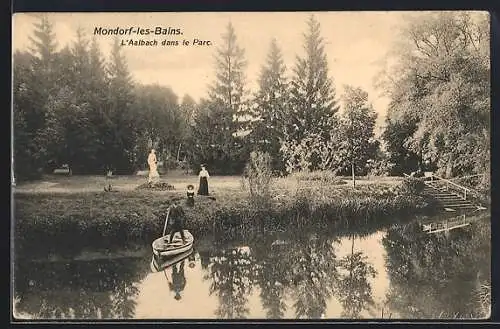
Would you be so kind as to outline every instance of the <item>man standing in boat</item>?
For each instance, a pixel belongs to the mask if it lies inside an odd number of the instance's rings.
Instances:
[[[174,202],[170,208],[169,210],[168,217],[169,222],[171,227],[170,232],[170,238],[169,243],[172,242],[174,235],[178,232],[179,232],[183,242],[184,244],[186,241],[183,229],[184,229],[184,222],[185,214],[183,208],[175,202]]]

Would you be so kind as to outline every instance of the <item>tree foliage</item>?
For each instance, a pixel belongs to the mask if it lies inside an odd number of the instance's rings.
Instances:
[[[53,26],[45,14],[35,24],[29,51],[16,51],[13,56],[14,170],[17,179],[31,179],[66,163],[73,173],[103,173],[110,168],[117,173],[131,173],[146,166],[145,159],[149,148],[156,147],[159,160],[172,166],[187,164],[196,168],[204,162],[214,174],[242,173],[252,150],[269,154],[273,171],[327,170],[340,174],[348,174],[353,165],[357,175],[389,173],[398,175],[419,169],[434,170],[447,177],[486,173],[483,188],[488,185],[490,149],[490,108],[489,25],[485,14],[441,12],[410,15],[401,31],[400,41],[394,48],[389,59],[392,64],[382,73],[381,85],[390,99],[382,141],[374,137],[375,115],[366,91],[347,85],[342,112],[337,102],[333,80],[329,76],[325,46],[318,21],[310,15],[304,37],[304,54],[298,56],[289,79],[281,50],[276,40],[272,39],[267,57],[262,67],[257,91],[250,98],[245,79],[246,62],[244,50],[239,44],[234,27],[230,22],[215,53],[215,80],[209,87],[207,98],[196,101],[187,94],[180,100],[170,87],[139,84],[133,80],[123,49],[115,38],[109,54],[103,55],[96,39],[85,35],[82,29],[76,29],[73,42],[58,46]]]
[[[253,125],[251,137],[255,148],[270,155],[273,169],[279,171],[284,171],[283,156],[280,151],[281,146],[281,142],[284,138],[284,131],[290,110],[289,105],[289,85],[286,75],[286,67],[284,63],[282,53],[277,43],[276,39],[272,39],[266,62],[261,71],[259,82],[259,89],[254,100],[254,109],[253,114],[256,119]]]
[[[335,128],[335,115],[338,110],[335,99],[335,93],[333,82],[328,75],[327,57],[324,48],[324,41],[321,35],[319,22],[312,15],[308,21],[308,30],[304,37],[304,48],[306,53],[304,57],[298,57],[294,71],[294,75],[291,82],[290,103],[287,124],[284,129],[285,135],[282,145],[282,151],[287,162],[287,171],[307,169],[318,169],[321,155],[314,147],[309,153],[303,154],[302,150],[312,143],[328,143]]]
[[[379,146],[374,137],[374,131],[376,118],[376,114],[372,106],[368,102],[368,93],[358,87],[344,86],[345,91],[343,96],[344,102],[344,110],[340,118],[338,133],[336,140],[337,148],[333,154],[335,157],[335,166],[339,172],[347,173],[351,170],[351,165],[357,166],[362,174],[366,174],[366,167],[368,160],[373,159]]]
[[[214,173],[230,173],[241,172],[247,157],[248,150],[241,136],[248,128],[248,106],[246,102],[245,75],[246,62],[244,49],[237,44],[237,37],[233,26],[230,22],[222,36],[223,44],[216,50],[215,63],[216,79],[210,87],[208,99],[201,102],[195,122],[193,134],[193,163],[196,167],[201,163],[205,163]]]
[[[487,16],[483,14],[440,12],[417,17],[410,17],[406,26],[402,31],[402,42],[396,49],[396,63],[385,77],[385,88],[392,100],[390,111],[387,118],[387,130],[384,136],[394,161],[404,163],[400,169],[408,167],[408,162],[414,162],[416,157],[420,163],[427,160],[437,168],[438,172],[447,177],[475,173],[484,173],[488,171],[489,155],[490,70],[489,63],[489,32]]]

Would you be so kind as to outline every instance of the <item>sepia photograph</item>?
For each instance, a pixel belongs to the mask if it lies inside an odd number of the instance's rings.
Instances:
[[[490,15],[483,11],[305,11],[301,12],[225,12],[17,13],[12,16],[11,261],[11,319],[24,321],[177,320],[266,320],[326,319],[416,320],[487,319],[491,316]]]

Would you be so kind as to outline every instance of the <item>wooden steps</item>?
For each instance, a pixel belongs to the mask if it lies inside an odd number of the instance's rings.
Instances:
[[[426,182],[426,186],[424,190],[424,193],[438,200],[441,205],[444,209],[448,211],[465,210],[474,210],[478,209],[477,205],[469,200],[464,200],[463,196],[448,190],[447,192],[446,188],[441,187],[434,183],[430,182]]]

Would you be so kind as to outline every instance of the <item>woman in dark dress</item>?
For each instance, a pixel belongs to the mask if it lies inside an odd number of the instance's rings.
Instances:
[[[206,166],[201,166],[201,170],[199,174],[199,178],[200,178],[199,184],[198,195],[203,195],[207,196],[209,195],[208,188],[208,178],[210,177],[208,172],[205,167]]]

